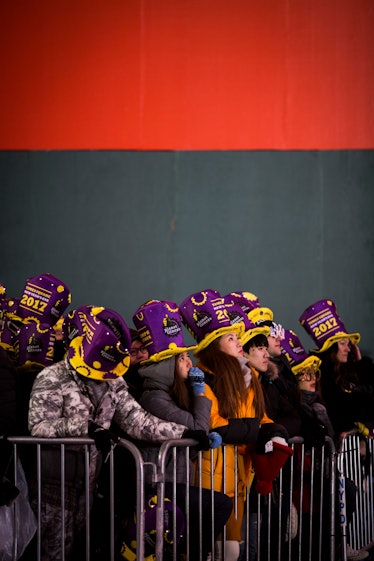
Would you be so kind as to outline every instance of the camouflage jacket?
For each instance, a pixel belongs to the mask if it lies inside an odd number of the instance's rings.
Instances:
[[[88,433],[88,422],[92,421],[108,430],[113,419],[130,437],[140,440],[159,442],[170,439],[181,438],[186,427],[177,423],[164,421],[145,411],[135,399],[129,394],[127,385],[123,378],[101,383],[106,384],[107,390],[103,395],[96,407],[91,398],[84,378],[78,375],[66,359],[41,371],[36,378],[31,392],[29,412],[29,427],[32,437],[58,438],[78,436],[85,437]]]

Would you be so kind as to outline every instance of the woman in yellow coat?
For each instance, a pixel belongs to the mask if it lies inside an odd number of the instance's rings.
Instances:
[[[254,326],[247,318],[233,324],[229,314],[233,310],[215,290],[207,290],[192,295],[185,299],[179,307],[184,323],[198,343],[194,353],[199,360],[198,366],[205,372],[205,394],[212,402],[210,428],[221,434],[225,448],[214,449],[214,489],[225,493],[236,500],[237,506],[226,525],[226,536],[225,557],[226,561],[236,561],[239,556],[239,547],[244,511],[245,489],[251,482],[253,462],[258,481],[267,483],[263,488],[268,493],[271,489],[271,483],[289,456],[289,449],[286,444],[287,432],[281,425],[276,425],[266,414],[263,395],[257,372],[249,366],[243,353],[242,342],[261,333],[267,335],[270,328]],[[211,461],[209,453],[203,453],[202,466],[202,479],[204,487],[211,488]],[[274,439],[285,453],[281,460],[272,448]],[[235,478],[235,445],[238,445],[237,464],[237,478]],[[269,454],[265,454],[265,447],[269,447],[270,442]]]

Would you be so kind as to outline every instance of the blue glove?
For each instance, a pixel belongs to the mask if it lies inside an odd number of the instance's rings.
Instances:
[[[214,431],[212,431],[208,433],[209,442],[210,444],[210,448],[215,449],[213,448],[218,448],[222,443],[222,438],[220,434]]]
[[[189,380],[194,394],[204,393],[205,385],[204,381],[205,381],[204,375],[203,371],[196,367],[191,367],[188,374],[188,378]]]

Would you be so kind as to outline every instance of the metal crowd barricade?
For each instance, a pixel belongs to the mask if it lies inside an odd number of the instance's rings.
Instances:
[[[373,439],[364,439],[366,447],[366,461],[360,454],[362,438],[354,434],[342,438],[342,444],[337,454],[330,438],[321,449],[307,449],[302,439],[293,439],[288,443],[294,448],[294,453],[273,484],[273,493],[264,497],[253,492],[254,484],[247,488],[240,561],[335,561],[337,551],[341,548],[340,558],[345,561],[347,541],[356,550],[374,540],[373,485]],[[190,512],[189,496],[186,491],[185,504],[186,529],[184,534],[186,549],[183,553],[185,561],[201,561],[191,557],[189,549],[191,530],[188,522],[191,514],[198,517],[198,535],[191,536],[201,547],[202,531],[202,503],[201,452],[192,452],[193,440],[172,440],[161,444],[156,462],[144,462],[140,447],[122,438],[118,445],[129,452],[135,463],[136,481],[135,527],[136,532],[134,560],[141,561],[151,558],[145,551],[148,530],[145,525],[146,499],[145,490],[150,483],[156,491],[157,497],[153,560],[165,561],[165,536],[164,501],[168,487],[167,497],[173,504],[172,538],[169,542],[167,560],[180,561],[176,519],[177,459],[183,457],[186,465],[185,484],[187,490],[193,479],[197,484],[199,495],[198,513]],[[12,442],[15,458],[31,460],[35,464],[36,486],[33,491],[37,530],[33,541],[34,561],[42,560],[42,539],[43,452],[47,446],[58,446],[59,454],[61,518],[64,518],[65,499],[68,492],[65,481],[68,466],[67,450],[76,445],[81,448],[84,460],[85,519],[83,555],[79,558],[88,561],[97,561],[91,546],[93,529],[90,516],[92,501],[89,476],[91,439],[81,438],[50,439],[26,437],[12,437]],[[104,561],[117,561],[122,558],[118,540],[118,520],[116,506],[120,492],[116,484],[119,469],[117,452],[113,450],[108,459],[109,485],[109,518],[102,521],[108,525],[109,540]],[[345,478],[352,478],[357,488],[355,508],[350,524],[344,518],[346,503],[344,493]],[[64,522],[61,529],[61,557],[54,561],[67,560]],[[211,530],[211,560],[217,552],[213,536],[216,521],[212,517]],[[213,451],[211,451],[211,508],[213,512]],[[17,538],[15,538],[13,560],[17,559]],[[15,519],[18,515],[16,500],[12,507]],[[233,510],[237,513],[237,497],[233,496]],[[235,461],[237,466],[238,450],[235,449]],[[225,545],[226,533],[224,529],[222,538]],[[226,463],[225,446],[222,455]],[[29,466],[22,464],[27,474]],[[17,484],[17,474],[14,468],[15,483]],[[225,477],[222,490],[226,489]],[[224,561],[224,552],[220,557]]]
[[[374,468],[373,445],[373,439],[364,437],[356,432],[351,432],[341,435],[337,463],[341,482],[340,489],[340,524],[344,544],[348,543],[354,549],[360,549],[374,543],[374,505],[373,474]],[[347,505],[347,496],[345,486],[347,478],[355,484],[355,493],[353,509],[350,521],[348,517],[347,506],[352,510],[352,505]],[[347,560],[345,555],[343,561]]]
[[[14,482],[17,486],[17,463],[21,457],[21,464],[25,472],[29,489],[29,497],[36,517],[37,527],[35,535],[28,547],[27,558],[37,561],[43,561],[42,548],[42,522],[43,483],[45,483],[43,457],[46,450],[53,446],[53,450],[58,451],[57,462],[60,484],[61,526],[60,540],[61,556],[54,561],[65,561],[66,556],[65,515],[66,504],[65,500],[67,492],[66,485],[66,472],[70,467],[67,461],[67,450],[80,449],[82,456],[84,468],[85,523],[84,534],[84,554],[80,555],[80,559],[88,561],[92,560],[91,543],[91,526],[90,515],[93,498],[93,490],[90,484],[90,447],[94,445],[94,441],[88,438],[60,438],[9,437],[9,440],[13,446],[14,468]],[[144,556],[144,471],[146,464],[143,460],[139,449],[131,442],[120,438],[119,445],[129,451],[135,461],[136,469],[136,501],[135,510],[136,526],[137,560],[142,561]],[[115,523],[114,498],[116,491],[114,483],[115,459],[113,448],[108,457],[109,467],[109,543],[108,551],[105,552],[105,561],[114,561],[119,556],[118,545],[115,539]],[[10,507],[13,511],[13,523],[19,515],[17,499]],[[15,533],[13,547],[13,561],[17,560],[17,536]],[[155,472],[157,466],[150,466]],[[32,496],[30,496],[30,488],[32,488]]]
[[[243,524],[243,541],[241,548],[240,561],[264,560],[271,561],[305,561],[309,560],[334,561],[336,548],[336,512],[335,508],[336,490],[336,456],[334,444],[331,439],[326,439],[325,445],[320,449],[305,450],[303,439],[296,438],[289,441],[294,450],[294,455],[283,469],[274,484],[272,494],[264,497],[255,493],[254,500],[250,498],[251,490],[247,488],[245,514]],[[159,505],[162,505],[165,482],[165,466],[170,453],[176,459],[176,449],[191,444],[188,440],[166,442],[160,449],[158,464],[158,483]],[[163,561],[162,540],[162,515],[160,510],[157,529],[156,561]],[[201,451],[194,464],[198,474],[201,469]],[[211,489],[213,489],[213,451],[211,451]],[[210,558],[214,559],[216,545],[212,539]],[[237,496],[233,496],[233,510],[237,513]],[[290,523],[292,515],[294,530],[292,535]],[[190,558],[187,550],[186,560],[199,561]],[[223,535],[223,551],[226,538],[224,530]],[[235,447],[235,457],[237,462],[238,451]],[[199,488],[201,487],[201,477],[198,476]],[[201,541],[201,532],[195,539]],[[226,491],[224,478],[222,490]],[[178,558],[175,553],[173,560]],[[224,561],[224,554],[220,557]],[[235,472],[237,478],[237,468]]]

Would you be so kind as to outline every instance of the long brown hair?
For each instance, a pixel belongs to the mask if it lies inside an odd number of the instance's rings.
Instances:
[[[219,345],[220,337],[212,342],[209,346],[199,352],[198,357],[202,364],[206,369],[214,374],[212,385],[212,389],[217,397],[219,406],[219,412],[222,417],[227,418],[237,418],[240,406],[246,401],[248,394],[248,390],[245,385],[244,376],[238,359],[220,350]],[[262,419],[265,409],[264,400],[260,383],[256,376],[252,374],[252,386],[255,396],[254,401],[255,415]]]
[[[192,403],[192,392],[189,385],[186,380],[180,377],[177,373],[177,356],[175,357],[174,380],[173,385],[171,389],[171,395],[173,399],[178,406],[180,408],[187,411],[191,411]]]
[[[329,349],[317,355],[322,359],[322,368],[326,363],[329,364],[334,376],[334,380],[337,386],[344,390],[350,390],[360,383],[356,363],[357,362],[352,351],[349,351],[347,363],[342,363],[337,360],[337,356],[339,348],[336,341]]]

